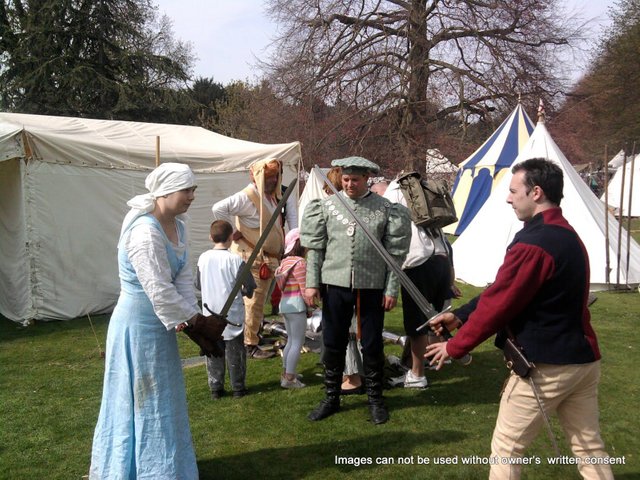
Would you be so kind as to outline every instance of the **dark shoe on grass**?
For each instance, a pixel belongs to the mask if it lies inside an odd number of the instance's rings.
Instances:
[[[234,390],[232,393],[232,397],[236,399],[239,398],[241,398],[247,395],[248,393],[248,391],[245,387],[244,389],[238,390]]]
[[[389,418],[388,410],[385,405],[381,402],[371,403],[370,401],[369,406],[371,421],[375,424],[382,424],[387,422]]]
[[[308,415],[308,419],[314,421],[319,421],[332,415],[340,410],[340,402],[339,398],[324,398],[316,408]]]
[[[363,384],[359,386],[354,388],[344,389],[346,388],[341,388],[341,395],[345,396],[348,395],[360,395],[365,393],[365,389]]]
[[[211,396],[213,400],[217,400],[223,397],[225,393],[224,390],[215,390],[211,392]]]
[[[245,345],[247,358],[256,359],[268,359],[273,357],[277,354],[272,351],[265,351],[261,350],[258,346],[254,345]]]

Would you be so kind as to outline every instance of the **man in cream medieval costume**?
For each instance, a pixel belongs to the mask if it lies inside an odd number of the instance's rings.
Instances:
[[[325,199],[312,200],[306,208],[301,228],[301,244],[308,249],[305,300],[309,306],[322,298],[324,356],[326,396],[309,416],[310,420],[321,420],[337,412],[340,407],[340,392],[351,320],[355,308],[361,340],[366,389],[372,423],[385,423],[389,416],[382,397],[384,357],[382,333],[384,314],[396,306],[399,285],[396,277],[336,195],[340,195],[400,266],[408,251],[411,235],[409,212],[404,208],[368,191],[367,182],[370,175],[380,170],[375,163],[360,157],[351,157],[331,162],[333,167],[342,167],[342,191]]]
[[[264,159],[256,162],[250,166],[251,183],[241,191],[214,204],[212,208],[214,220],[224,219],[235,226],[231,251],[237,253],[246,261],[251,254],[255,245],[273,213],[281,196],[282,164],[278,159]],[[257,359],[270,358],[275,354],[258,349],[259,339],[258,335],[263,319],[263,310],[266,296],[268,292],[276,269],[284,251],[284,232],[281,216],[270,232],[252,267],[251,271],[257,286],[251,299],[244,297],[245,307],[245,320],[244,341],[248,357]],[[286,221],[289,229],[297,228],[297,213],[295,196],[291,195],[286,204]]]

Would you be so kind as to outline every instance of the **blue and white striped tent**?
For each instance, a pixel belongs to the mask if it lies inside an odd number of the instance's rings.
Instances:
[[[492,135],[469,157],[459,165],[459,170],[452,191],[452,196],[459,221],[444,228],[445,233],[460,235],[473,219],[491,193],[494,186],[498,184],[501,177],[511,165],[528,140],[535,126],[519,103],[516,108]]]
[[[588,254],[590,267],[590,289],[594,291],[607,290],[614,284],[627,285],[635,289],[640,283],[640,246],[619,223],[578,174],[548,132],[543,119],[539,119],[536,127],[514,163],[542,156],[555,163],[562,169],[564,178],[563,198],[560,205],[564,216],[581,238]],[[505,256],[506,249],[523,225],[507,202],[512,172],[505,168],[504,175],[472,222],[453,244],[456,279],[483,288],[494,281]]]

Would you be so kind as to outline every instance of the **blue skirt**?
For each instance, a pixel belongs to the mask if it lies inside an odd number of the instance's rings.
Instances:
[[[90,473],[90,479],[168,479],[191,480],[199,478],[189,425],[185,388],[175,330],[167,330],[154,313],[150,302],[143,293],[131,294],[122,291],[109,325],[106,348],[106,360],[102,401],[98,421],[94,435]]]

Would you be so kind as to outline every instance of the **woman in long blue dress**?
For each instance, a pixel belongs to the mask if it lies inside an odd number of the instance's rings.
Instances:
[[[118,257],[121,292],[109,324],[106,348],[106,358],[102,402],[93,441],[90,479],[169,479],[190,480],[199,478],[189,424],[185,388],[175,332],[184,328],[184,322],[197,317],[198,311],[191,273],[187,260],[185,225],[180,218],[187,210],[194,198],[195,177],[188,166],[175,163],[165,163],[150,173],[144,183],[150,194],[136,196],[127,203],[131,208],[123,223],[118,249]]]

